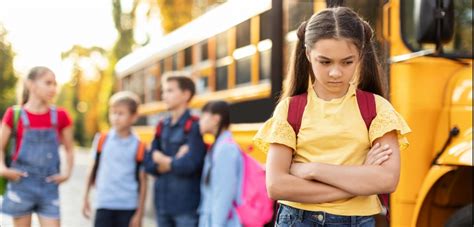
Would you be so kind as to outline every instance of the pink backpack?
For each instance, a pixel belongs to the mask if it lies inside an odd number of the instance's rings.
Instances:
[[[250,227],[261,227],[271,221],[273,214],[273,201],[268,196],[265,181],[265,172],[262,166],[255,160],[243,151],[240,149],[242,155],[244,168],[242,179],[240,203],[234,202],[234,206],[236,209],[240,221],[243,226]],[[238,146],[234,140],[230,139],[226,142],[235,144]]]

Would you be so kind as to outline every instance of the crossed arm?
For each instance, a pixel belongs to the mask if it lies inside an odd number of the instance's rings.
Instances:
[[[319,203],[330,202],[359,195],[370,195],[390,192],[394,191],[398,183],[400,164],[400,158],[398,142],[396,133],[393,131],[386,134],[382,137],[374,141],[374,145],[368,155],[364,165],[358,166],[350,166],[334,165],[319,163],[292,163],[292,149],[286,146],[278,144],[271,144],[267,160],[267,189],[271,198],[274,199],[305,203]]]

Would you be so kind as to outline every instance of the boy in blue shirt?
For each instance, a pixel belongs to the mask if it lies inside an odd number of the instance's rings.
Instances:
[[[159,227],[190,227],[197,226],[198,220],[197,210],[200,199],[200,180],[206,149],[199,128],[198,122],[196,117],[191,116],[188,105],[195,92],[194,82],[189,77],[179,74],[174,74],[164,77],[163,85],[163,100],[167,105],[170,115],[159,123],[155,137],[152,143],[151,152],[147,153],[145,160],[145,168],[148,173],[156,177],[154,187],[154,202]]]
[[[120,226],[127,227],[131,226],[136,227],[140,227],[143,216],[146,193],[146,175],[143,170],[141,163],[144,153],[144,146],[133,132],[131,127],[138,117],[137,110],[140,102],[138,96],[130,92],[126,91],[117,93],[110,98],[109,105],[109,120],[112,127],[108,133],[95,136],[93,146],[94,164],[89,172],[87,180],[83,208],[83,213],[86,218],[90,218],[91,212],[89,201],[90,188],[94,185],[96,189],[95,200],[96,216],[95,214],[94,226],[99,227],[116,227]]]

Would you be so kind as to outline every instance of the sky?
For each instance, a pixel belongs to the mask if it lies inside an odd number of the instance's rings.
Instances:
[[[59,83],[64,83],[68,81],[70,77],[71,66],[61,61],[61,53],[70,49],[73,45],[78,44],[86,47],[95,46],[99,46],[108,49],[112,47],[117,37],[112,16],[112,7],[111,0],[0,0],[0,22],[6,29],[8,33],[7,40],[11,43],[16,54],[14,62],[14,67],[21,77],[27,74],[28,70],[33,67],[39,65],[43,65],[52,69],[55,73]]]

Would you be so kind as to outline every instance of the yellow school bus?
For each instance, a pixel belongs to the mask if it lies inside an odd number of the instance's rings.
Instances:
[[[135,130],[148,142],[152,139],[155,124],[163,117],[166,107],[161,101],[160,92],[161,74],[170,71],[187,71],[197,84],[197,93],[190,106],[197,112],[209,100],[222,99],[231,103],[231,129],[244,150],[260,161],[265,162],[265,155],[253,147],[251,139],[263,122],[270,117],[281,92],[291,52],[297,40],[295,31],[301,22],[325,7],[342,6],[351,7],[372,25],[376,33],[377,47],[386,70],[390,101],[408,122],[413,132],[408,137],[411,146],[401,154],[402,160],[400,182],[396,191],[390,198],[391,226],[458,226],[465,222],[472,226],[472,30],[472,0],[281,0],[242,0],[223,3],[159,40],[137,50],[121,59],[115,67],[121,90],[130,90],[138,94],[144,103],[140,110],[141,118]]]

